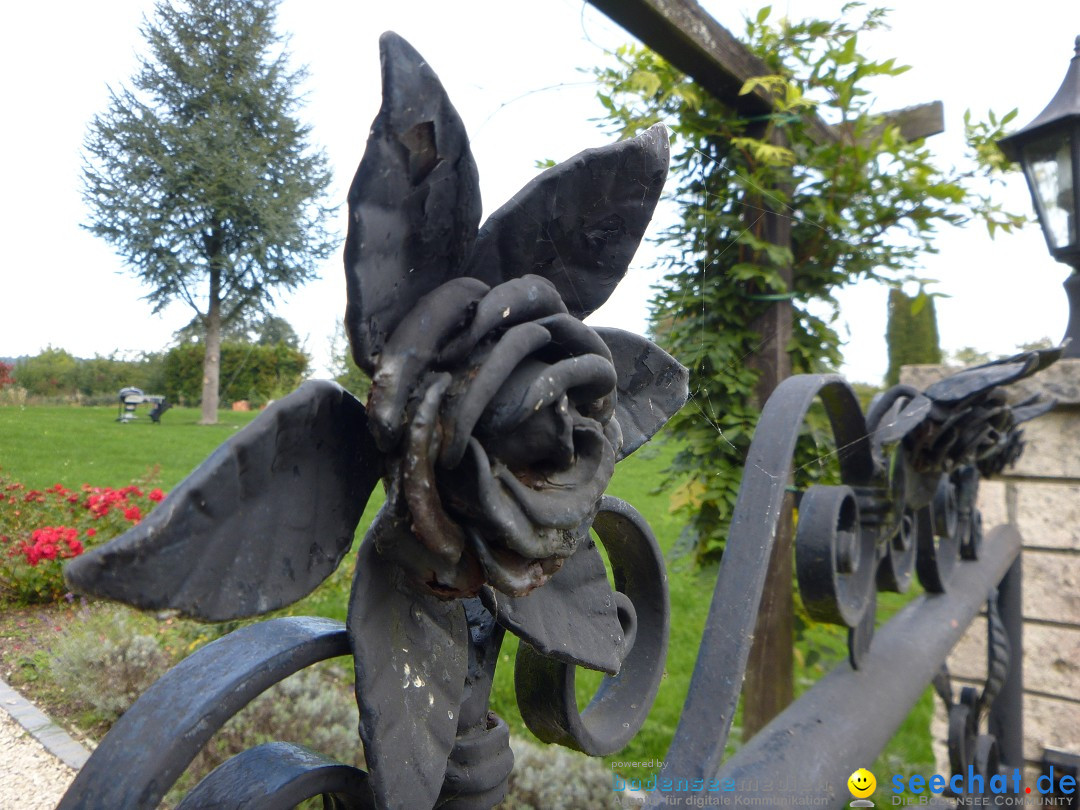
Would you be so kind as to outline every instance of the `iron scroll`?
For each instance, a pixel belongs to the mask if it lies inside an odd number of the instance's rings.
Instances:
[[[522,717],[533,733],[544,742],[557,743],[597,757],[620,751],[643,726],[663,676],[669,635],[668,589],[662,552],[647,523],[629,503],[605,495],[592,526],[608,553],[614,578],[619,616],[624,628],[624,658],[618,675],[607,676],[585,710],[579,714],[575,689],[575,666],[543,656],[526,643],[520,644],[515,667],[516,694]]]

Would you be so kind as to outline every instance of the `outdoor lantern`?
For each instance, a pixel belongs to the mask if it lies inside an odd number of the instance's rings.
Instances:
[[[1074,272],[1064,283],[1070,306],[1069,321],[1065,337],[1072,340],[1063,355],[1067,357],[1080,357],[1080,239],[1077,216],[1080,211],[1080,37],[1076,38],[1074,56],[1061,86],[1046,108],[1028,126],[997,142],[1008,157],[1021,164],[1031,192],[1034,206],[1051,254],[1057,260],[1072,265]]]

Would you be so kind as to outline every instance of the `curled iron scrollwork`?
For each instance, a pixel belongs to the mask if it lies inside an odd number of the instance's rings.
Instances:
[[[797,569],[802,600],[811,618],[853,627],[862,616],[874,586],[876,551],[873,534],[861,528],[858,503],[853,489],[845,486],[814,486],[806,492],[800,502],[800,515],[796,539]]]
[[[1001,758],[998,741],[990,729],[985,728],[987,716],[1008,676],[1013,659],[1008,638],[1000,612],[995,592],[987,602],[987,675],[981,690],[969,685],[962,687],[957,698],[947,665],[942,664],[942,669],[934,681],[935,690],[945,706],[948,728],[947,744],[951,773],[956,774],[973,774],[981,776],[985,782],[1001,773]]]
[[[584,152],[542,173],[480,225],[479,183],[464,126],[429,64],[401,38],[389,32],[381,40],[383,102],[349,193],[346,325],[355,362],[373,379],[367,406],[333,383],[312,382],[274,404],[210,457],[134,530],[76,560],[65,572],[73,588],[148,609],[168,608],[207,621],[259,615],[294,602],[321,583],[343,560],[370,494],[381,479],[388,497],[360,546],[345,628],[320,626],[314,636],[332,638],[334,654],[352,654],[367,773],[290,745],[261,746],[227,762],[196,788],[186,805],[235,801],[262,792],[270,806],[322,793],[331,807],[489,807],[501,800],[513,761],[506,724],[487,709],[492,679],[506,630],[522,639],[516,677],[525,720],[540,737],[596,754],[618,750],[644,723],[664,670],[669,618],[662,556],[647,524],[630,505],[603,495],[616,464],[644,443],[686,402],[688,371],[648,339],[617,329],[589,327],[582,320],[605,302],[625,273],[661,193],[669,162],[666,130],[659,125],[630,140]],[[209,695],[189,695],[183,679],[169,674],[140,700],[82,772],[60,807],[153,806],[198,749],[196,743],[251,695],[252,677],[239,693],[218,685]],[[277,624],[269,621],[246,633],[244,646],[208,647],[181,665],[189,675],[227,669],[289,673],[263,656],[260,644]],[[188,741],[146,761],[124,752],[142,746],[140,718],[157,717],[176,700],[206,709],[160,720],[159,739]],[[580,715],[573,694],[579,665],[606,673],[598,694]],[[146,790],[135,800],[114,801],[113,773],[132,771]],[[590,528],[608,551],[614,588]]]
[[[592,525],[609,555],[616,590],[614,595],[623,631],[623,663],[618,674],[606,677],[585,710],[579,713],[575,691],[575,666],[538,653],[528,643],[520,645],[515,668],[515,682],[519,707],[529,728],[543,741],[561,744],[594,756],[614,753],[623,748],[642,727],[657,691],[664,671],[669,633],[668,616],[663,607],[669,601],[662,552],[647,523],[629,503],[605,495]]]
[[[854,667],[866,652],[872,635],[875,590],[906,591],[913,570],[926,592],[943,593],[960,559],[976,559],[982,539],[982,521],[976,502],[980,477],[997,473],[1017,458],[1023,445],[1019,424],[1048,410],[1054,403],[1032,399],[1010,406],[1001,387],[1034,373],[1055,360],[1061,350],[1031,352],[956,373],[922,391],[900,384],[879,395],[868,409],[866,424],[872,473],[857,480],[844,474],[844,487],[811,486],[801,497],[796,538],[796,569],[803,603],[811,617],[848,627],[850,655]],[[839,454],[864,452],[862,447],[841,444],[838,436]],[[835,398],[824,402],[836,423]]]
[[[1034,398],[1009,405],[1001,388],[1040,371],[1060,357],[1061,348],[1029,352],[953,374],[922,391],[898,384],[877,396],[864,415],[851,386],[836,375],[799,375],[783,381],[765,404],[751,443],[691,685],[679,725],[667,755],[665,770],[683,780],[709,779],[720,767],[741,691],[768,564],[785,501],[797,440],[810,405],[819,398],[832,427],[841,485],[811,487],[801,494],[795,540],[796,574],[803,603],[811,616],[847,628],[850,665],[858,669],[872,648],[878,590],[905,592],[915,574],[926,591],[943,593],[961,560],[977,558],[983,530],[975,502],[979,478],[994,475],[1016,460],[1023,446],[1020,424],[1049,410],[1054,402]],[[983,759],[996,755],[987,747]]]

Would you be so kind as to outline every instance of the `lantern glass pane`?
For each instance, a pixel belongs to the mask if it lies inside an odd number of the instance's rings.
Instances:
[[[1077,242],[1076,207],[1073,183],[1072,151],[1070,133],[1060,131],[1034,141],[1023,148],[1025,166],[1029,183],[1038,200],[1041,223],[1052,249],[1061,249]]]

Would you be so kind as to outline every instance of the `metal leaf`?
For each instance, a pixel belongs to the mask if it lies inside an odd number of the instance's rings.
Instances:
[[[1025,359],[1017,362],[1005,362],[966,369],[932,384],[924,392],[926,396],[935,401],[947,403],[956,403],[1027,376],[1033,364]]]
[[[491,285],[530,273],[544,276],[557,287],[571,314],[581,319],[603,304],[623,277],[650,220],[667,175],[669,152],[666,128],[658,124],[636,138],[585,151],[537,176],[489,218],[481,229],[466,273]]]
[[[434,72],[419,54],[398,35],[387,31],[380,40],[384,102],[372,126],[367,146],[349,192],[349,228],[345,250],[348,303],[346,322],[355,361],[369,374],[373,372],[375,359],[393,329],[420,298],[448,280],[462,275],[461,266],[476,236],[481,210],[478,176],[463,124]]]
[[[120,537],[71,561],[64,574],[74,590],[122,601],[143,609],[173,609],[202,620],[220,621],[260,614],[289,604],[303,597],[333,572],[352,543],[357,524],[381,471],[381,458],[370,437],[363,405],[334,382],[306,382],[299,390],[278,401],[218,449],[137,526]]]
[[[1042,398],[1038,395],[1034,395],[1012,406],[1012,411],[1014,424],[1019,424],[1039,417],[1052,410],[1057,405],[1057,400],[1053,398]]]
[[[891,412],[886,414],[881,424],[876,427],[873,438],[875,446],[879,447],[891,445],[899,441],[930,417],[933,406],[933,402],[926,396],[922,394],[917,394],[904,404],[894,406]]]
[[[614,675],[620,670],[624,640],[614,595],[608,582],[605,566],[593,540],[587,536],[574,554],[565,560],[560,570],[543,586],[522,597],[511,597],[488,588],[481,590],[481,598],[488,609],[504,627],[530,644],[545,656]]]
[[[989,390],[994,387],[1007,385],[1029,376],[1049,366],[1059,358],[1063,347],[1052,349],[1031,351],[963,370],[941,380],[927,388],[924,393],[933,400],[943,402],[957,402]]]
[[[445,601],[404,585],[401,567],[382,558],[376,550],[374,540],[369,534],[360,549],[347,624],[355,662],[357,699],[361,712],[360,731],[378,807],[412,809],[433,807],[442,787],[449,755],[454,746],[467,668],[468,633],[464,610],[459,600]]]
[[[663,350],[647,339],[633,333],[613,328],[596,328],[595,330],[610,349],[617,375],[617,396],[615,414],[622,432],[623,442],[619,460],[629,455],[653,436],[685,403],[688,397],[688,370]]]

